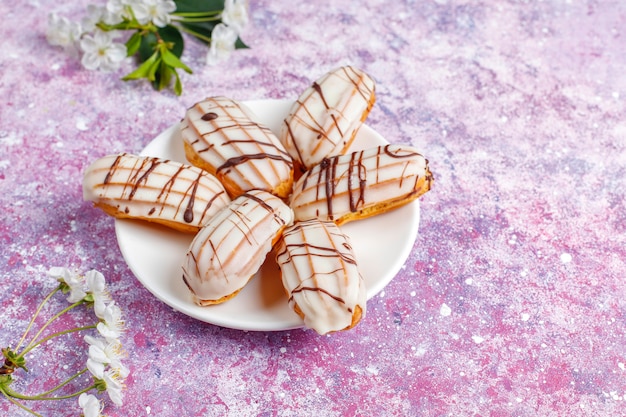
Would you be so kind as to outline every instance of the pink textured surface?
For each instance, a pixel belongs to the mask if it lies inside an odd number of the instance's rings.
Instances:
[[[42,294],[53,285],[44,273],[50,266],[68,266],[84,271],[96,267],[108,278],[115,300],[123,308],[128,328],[124,341],[130,371],[122,409],[107,403],[107,416],[369,416],[392,415],[457,416],[626,416],[626,148],[626,42],[626,6],[621,2],[573,1],[334,1],[298,2],[283,0],[251,2],[251,22],[242,36],[252,49],[237,52],[219,67],[203,67],[204,49],[189,41],[185,57],[196,73],[182,76],[186,91],[181,97],[155,92],[144,83],[124,83],[118,80],[131,66],[109,75],[82,70],[76,59],[47,44],[43,35],[49,11],[78,19],[84,12],[84,3],[35,0],[13,7],[0,2],[2,53],[0,57],[0,217],[1,346],[15,343]],[[414,144],[429,158],[437,183],[423,199],[420,234],[405,267],[383,292],[369,302],[367,318],[353,331],[322,337],[304,330],[269,333],[242,332],[201,323],[176,312],[161,303],[139,284],[127,267],[117,247],[113,220],[81,200],[82,169],[102,154],[140,151],[153,137],[179,119],[189,105],[207,95],[225,94],[236,99],[293,98],[324,72],[345,63],[361,67],[377,81],[378,100],[367,123],[392,142]],[[34,354],[45,363],[23,377],[34,391],[38,380],[75,341],[70,338],[56,348]],[[73,401],[35,405],[46,416],[78,415]],[[0,398],[0,415],[27,415]],[[69,354],[70,368],[84,358]]]

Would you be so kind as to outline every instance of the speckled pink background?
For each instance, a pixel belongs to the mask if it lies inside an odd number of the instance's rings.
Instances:
[[[31,0],[14,7],[0,2],[0,205],[0,283],[1,320],[0,345],[5,346],[18,339],[42,293],[53,286],[44,271],[55,265],[101,270],[108,279],[116,302],[123,308],[128,328],[124,341],[130,370],[122,409],[107,403],[106,416],[594,416],[626,416],[626,107],[626,3],[614,1],[445,1],[251,1],[251,22],[242,36],[252,49],[238,52],[218,67],[203,67],[205,49],[190,41],[184,58],[196,71],[183,77],[185,93],[155,92],[145,83],[123,83],[118,79],[133,67],[129,64],[113,75],[82,70],[77,59],[47,44],[43,35],[49,11],[79,19],[84,13],[84,3]],[[294,98],[315,78],[341,64],[359,65],[377,80],[378,101],[367,123],[390,141],[415,145],[429,158],[437,183],[422,200],[421,232],[403,269],[385,290],[369,302],[367,318],[353,331],[322,337],[305,330],[269,333],[236,331],[198,322],[160,303],[132,276],[117,247],[113,220],[81,200],[81,171],[94,159],[109,152],[139,152],[153,137],[183,116],[184,109],[204,96],[222,94],[238,99]],[[34,352],[31,374],[20,376],[20,385],[36,391],[45,375],[69,373],[56,365],[60,359],[74,369],[85,357],[65,352],[81,340],[68,338],[57,346]],[[75,402],[32,404],[45,416],[78,415]],[[0,398],[1,416],[27,415]]]

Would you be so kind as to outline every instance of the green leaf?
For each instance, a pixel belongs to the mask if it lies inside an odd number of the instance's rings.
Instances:
[[[154,71],[153,67],[158,65],[161,60],[159,51],[156,51],[147,59],[134,71],[128,74],[121,79],[125,81],[143,78],[153,79],[154,75]]]
[[[167,65],[163,60],[159,67],[158,75],[159,73],[159,77],[154,81],[157,82],[157,90],[161,90],[169,86],[171,80],[172,74],[175,70]]]
[[[164,63],[173,68],[180,68],[190,74],[194,72],[186,65],[175,55],[166,48],[162,48],[161,53]]]
[[[177,57],[181,57],[184,49],[184,38],[177,27],[169,25],[158,29],[159,35],[163,41],[169,44],[171,52]]]
[[[184,49],[184,38],[177,27],[169,25],[162,28],[158,28],[158,38],[156,34],[151,32],[144,35],[141,40],[141,43],[138,50],[139,60],[142,62],[148,59],[154,53],[158,46],[159,42],[159,37],[168,44],[172,53],[178,57],[182,56]]]
[[[248,46],[238,37],[235,44],[235,49],[249,49],[249,46]]]
[[[130,37],[126,43],[127,52],[127,56],[129,56],[129,57],[133,55],[138,51],[142,41],[142,36],[140,31],[137,31]]]
[[[155,33],[149,32],[142,37],[139,49],[138,50],[138,54],[140,62],[143,62],[150,58],[155,52],[156,47],[158,40]]]
[[[177,71],[174,71],[175,79],[174,91],[177,96],[179,96],[182,94],[183,88],[182,83],[180,79],[179,75]]]
[[[199,12],[218,11],[222,11],[224,7],[225,0],[174,0],[176,4],[176,12]]]
[[[154,54],[158,54],[158,58],[153,62],[148,71],[146,78],[150,81],[157,81],[158,73],[158,71],[162,63],[162,58],[159,51],[158,51]]]

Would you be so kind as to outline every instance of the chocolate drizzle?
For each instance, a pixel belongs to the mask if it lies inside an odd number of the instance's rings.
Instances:
[[[322,293],[330,297],[338,302],[342,304],[346,304],[346,301],[342,298],[338,296],[332,294],[328,291],[319,287],[315,287],[303,286],[297,288],[292,291],[288,301],[292,303],[295,294],[305,291],[313,291]],[[352,309],[348,308],[347,311],[351,313]]]
[[[274,216],[274,218],[279,224],[284,225],[285,225],[285,221],[276,211],[272,206],[262,199],[257,196],[250,193],[244,193],[243,196],[250,199],[255,201],[256,202]]]
[[[291,164],[291,161],[288,161],[284,158],[279,155],[275,155],[266,153],[261,153],[257,154],[252,154],[242,155],[228,159],[221,165],[216,169],[216,173],[220,172],[229,168],[242,164],[247,163],[252,160],[268,159],[275,160],[283,161]]]
[[[114,173],[117,169],[119,165],[121,160],[127,154],[123,153],[116,157],[113,163],[110,167],[103,181],[103,184],[108,184],[111,180],[112,177]]]
[[[146,163],[150,165],[147,170],[135,180],[132,188],[128,198],[132,200],[142,182],[142,181],[147,183],[148,179],[150,175],[155,169],[159,164],[160,162],[158,158],[151,158],[143,161],[141,168],[137,171],[137,175]]]
[[[192,223],[194,219],[194,215],[193,210],[195,199],[200,177],[201,177],[202,173],[198,174],[198,179],[192,182],[192,188],[191,192],[188,197],[188,203],[183,216],[184,221],[188,223]]]

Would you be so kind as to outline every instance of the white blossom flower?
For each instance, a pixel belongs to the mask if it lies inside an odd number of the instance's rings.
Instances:
[[[247,0],[225,0],[224,9],[221,15],[222,22],[233,28],[238,34],[240,34],[249,21],[247,5]]]
[[[97,330],[103,337],[109,341],[112,341],[119,338],[124,329],[124,322],[122,319],[122,313],[120,308],[113,301],[104,308],[102,318],[104,320],[97,324]]]
[[[109,25],[114,25],[122,22],[123,18],[121,14],[111,13],[106,7],[93,4],[89,4],[87,7],[87,14],[81,21],[81,25],[83,29],[83,33],[89,33],[97,30],[96,24],[102,22]]]
[[[214,65],[221,61],[225,60],[235,48],[235,43],[238,36],[236,31],[232,28],[222,23],[218,23],[212,31],[210,48],[207,57],[207,64]]]
[[[81,35],[82,31],[80,24],[71,21],[64,17],[51,13],[48,17],[48,26],[46,32],[46,37],[49,43],[54,46],[58,46],[67,47],[75,45]]]
[[[110,296],[106,287],[105,277],[98,271],[92,270],[87,272],[85,276],[89,292],[92,294],[94,302],[94,308],[96,316],[102,319],[104,316],[104,312],[106,308],[106,303],[110,302],[111,300]]]
[[[96,30],[94,35],[85,35],[79,44],[84,53],[81,62],[86,69],[92,70],[101,69],[104,71],[111,71],[116,70],[127,55],[125,44],[114,42],[115,33]]]
[[[78,399],[79,405],[82,409],[84,417],[101,417],[101,413],[103,406],[99,400],[94,395],[90,394],[82,393]]]
[[[119,16],[121,19],[125,15],[126,7],[130,3],[126,0],[108,0],[105,7],[107,11],[113,15]]]
[[[87,367],[94,376],[99,379],[103,379],[106,366],[116,370],[123,378],[128,377],[129,371],[123,364],[121,360],[124,354],[120,340],[107,341],[101,338],[97,338],[87,335],[83,338],[89,345]]]
[[[103,379],[106,385],[106,390],[109,397],[114,404],[121,406],[122,404],[122,394],[123,384],[121,375],[114,369],[110,369],[105,371],[102,379]]]
[[[144,0],[133,5],[132,9],[138,22],[142,24],[146,24],[152,21],[156,26],[163,27],[169,24],[171,20],[171,15],[169,14],[176,10],[176,4],[171,0]]]
[[[106,6],[106,10],[113,16],[117,16],[121,20],[127,19],[128,20],[132,20],[134,16],[136,16],[137,11],[137,7],[143,4],[144,0],[108,0]]]
[[[65,283],[70,288],[70,293],[67,299],[68,302],[73,303],[80,301],[84,298],[86,294],[84,288],[85,281],[83,277],[71,271],[67,268],[59,267],[52,267],[48,272],[49,275],[54,278]]]

